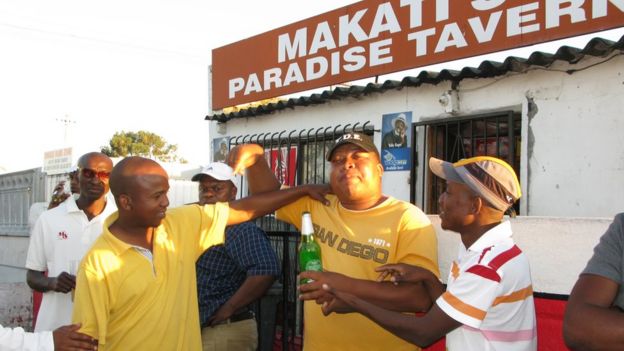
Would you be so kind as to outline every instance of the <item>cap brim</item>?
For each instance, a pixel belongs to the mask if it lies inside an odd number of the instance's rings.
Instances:
[[[338,142],[340,143],[335,143],[329,150],[326,155],[326,160],[331,162],[331,157],[334,151],[340,146],[345,144],[345,142],[343,141]]]
[[[429,167],[432,172],[437,176],[448,181],[451,181],[459,183],[465,183],[464,181],[456,171],[452,163],[448,162],[435,158],[431,157],[429,160]]]
[[[371,147],[368,143],[364,143],[360,141],[351,139],[347,140],[343,140],[333,145],[326,155],[326,159],[327,161],[331,161],[331,157],[334,151],[339,147],[346,144],[351,144],[355,145],[368,152],[376,153],[379,157],[379,153],[376,147]]]
[[[200,181],[203,176],[207,176],[212,178],[218,181],[231,181],[234,185],[235,183],[235,176],[232,176],[232,178],[219,176],[219,175],[208,173],[199,173],[194,175],[191,179],[193,181]]]

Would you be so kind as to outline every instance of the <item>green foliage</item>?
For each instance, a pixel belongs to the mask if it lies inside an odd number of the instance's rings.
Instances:
[[[187,161],[181,158],[176,155],[177,145],[173,144],[168,144],[164,138],[154,133],[142,130],[137,132],[116,132],[110,140],[108,146],[102,147],[101,152],[111,157],[141,156],[159,160],[165,162],[176,162],[186,163]]]

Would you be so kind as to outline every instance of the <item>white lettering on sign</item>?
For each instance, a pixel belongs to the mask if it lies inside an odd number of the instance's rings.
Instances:
[[[449,47],[463,47],[467,46],[467,43],[462,32],[457,23],[450,23],[445,25],[435,49],[435,53],[441,52],[445,50]]]
[[[336,48],[332,33],[328,22],[321,22],[317,27],[310,49],[309,54],[312,55],[317,53],[319,49],[323,48],[329,50]]]
[[[455,57],[465,57],[476,54],[478,45],[494,45],[499,51],[502,41],[512,38],[513,45],[526,45],[536,42],[555,39],[583,31],[587,32],[594,24],[587,22],[608,17],[607,26],[596,24],[596,30],[624,26],[624,0],[523,0],[517,1],[495,0],[471,0],[459,3],[448,0],[387,0],[380,2],[366,0],[361,2],[352,9],[346,8],[345,12],[300,22],[287,28],[283,33],[272,33],[270,38],[277,42],[277,49],[270,63],[254,66],[244,73],[232,74],[225,78],[219,78],[223,97],[235,102],[246,96],[251,97],[278,89],[284,93],[296,91],[294,86],[320,80],[324,84],[339,82],[342,77],[366,77],[366,71],[387,73],[402,69],[408,69],[410,59],[431,62],[438,62]],[[314,88],[309,83],[305,87]]]
[[[289,34],[283,34],[278,37],[278,64],[287,60],[291,60],[297,57],[302,57],[306,55],[307,38],[307,28],[302,28],[295,32],[294,40],[290,40]]]
[[[546,28],[552,28],[560,26],[560,18],[563,16],[570,16],[571,22],[574,23],[580,22],[586,20],[585,11],[581,7],[585,1],[583,0],[546,0]],[[566,4],[566,7],[561,5]]]
[[[598,18],[607,16],[607,1],[616,7],[622,12],[624,12],[624,0],[592,0],[592,18]]]
[[[471,3],[472,7],[476,10],[482,11],[486,11],[491,10],[501,5],[506,1],[504,0],[473,0]]]
[[[325,75],[328,69],[328,63],[325,57],[320,56],[316,57],[310,59],[306,61],[306,80],[312,80],[320,78]]]
[[[386,32],[395,33],[401,30],[399,23],[395,14],[391,7],[390,3],[384,3],[379,6],[373,22],[369,36],[369,38],[377,38],[381,33]]]
[[[349,39],[352,35],[356,41],[360,42],[368,39],[367,35],[359,24],[359,22],[367,10],[359,10],[350,20],[348,15],[342,16],[339,19],[339,46],[342,47],[349,44]]]
[[[278,88],[282,86],[281,78],[281,72],[282,72],[280,68],[271,68],[273,69],[266,70],[264,73],[264,90],[268,90],[271,89],[271,85],[273,84],[274,88]]]
[[[231,99],[238,94],[247,95],[272,89],[274,87],[281,87],[321,78],[328,74],[337,75],[343,70],[351,72],[359,70],[366,66],[370,67],[390,63],[393,59],[390,52],[390,47],[393,39],[385,39],[370,43],[367,47],[361,46],[355,46],[348,49],[343,53],[337,52],[332,53],[329,60],[323,56],[311,57],[305,60],[305,65],[301,66],[296,62],[290,63],[285,73],[279,68],[273,68],[266,70],[260,75],[253,73],[246,78],[238,77],[229,81],[229,95]],[[263,77],[261,82],[259,77]]]
[[[422,26],[422,4],[423,0],[401,0],[400,7],[409,7],[409,16],[410,20],[409,23],[410,29],[416,28]]]
[[[511,36],[529,33],[530,32],[539,31],[539,24],[534,24],[530,25],[522,26],[523,23],[530,22],[534,22],[536,19],[536,14],[530,12],[539,9],[539,3],[535,2],[529,4],[517,7],[512,8],[507,11],[507,35]]]
[[[495,30],[499,22],[502,15],[502,11],[497,11],[490,15],[486,26],[484,28],[481,18],[477,17],[470,18],[468,21],[473,32],[479,43],[483,43],[491,41],[495,32]]]
[[[416,42],[416,52],[415,56],[423,56],[427,54],[427,38],[435,34],[435,28],[432,28],[424,30],[408,34],[408,40],[412,40]]]
[[[392,57],[390,54],[390,49],[389,47],[392,43],[392,39],[388,39],[377,42],[371,43],[370,50],[370,66],[380,65],[392,62]]]

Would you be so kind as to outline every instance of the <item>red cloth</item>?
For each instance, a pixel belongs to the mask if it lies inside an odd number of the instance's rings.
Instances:
[[[537,319],[538,350],[543,351],[555,351],[568,350],[563,341],[562,329],[564,312],[567,301],[542,298],[535,298],[535,304]]]
[[[33,326],[32,324],[33,330],[34,330],[36,323],[38,312],[40,308],[43,294],[41,292],[33,291]]]

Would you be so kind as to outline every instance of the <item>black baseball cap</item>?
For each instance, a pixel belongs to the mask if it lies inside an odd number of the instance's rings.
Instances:
[[[351,132],[343,135],[335,141],[334,145],[329,150],[326,157],[327,161],[331,161],[331,157],[336,148],[342,145],[350,143],[356,145],[361,148],[368,152],[374,152],[379,158],[379,153],[371,137],[365,134],[356,132]]]

